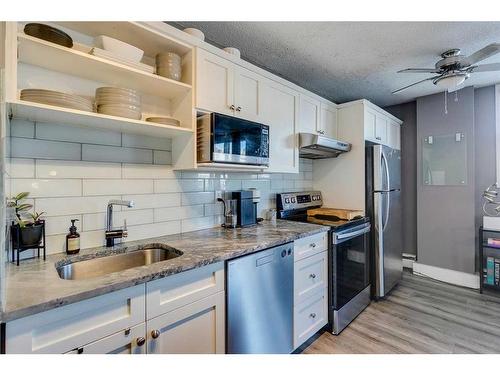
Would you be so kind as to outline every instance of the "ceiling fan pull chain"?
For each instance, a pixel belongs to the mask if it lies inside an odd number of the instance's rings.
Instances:
[[[446,90],[444,93],[445,97],[444,106],[445,113],[446,115],[448,114],[448,110],[447,95],[448,94]]]
[[[457,102],[459,101],[458,96],[458,91],[459,90],[455,91],[455,97],[454,101]]]

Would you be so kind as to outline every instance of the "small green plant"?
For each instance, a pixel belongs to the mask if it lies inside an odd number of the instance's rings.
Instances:
[[[24,202],[30,194],[29,192],[22,192],[8,199],[7,206],[15,209],[16,221],[18,225],[22,228],[26,227],[29,224],[36,224],[40,222],[41,218],[46,212],[37,213],[39,212],[27,212],[33,208],[33,205]]]

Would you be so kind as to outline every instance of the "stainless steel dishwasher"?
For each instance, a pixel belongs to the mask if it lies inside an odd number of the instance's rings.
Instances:
[[[290,353],[293,349],[293,243],[288,243],[229,261],[226,266],[227,288],[227,353]]]

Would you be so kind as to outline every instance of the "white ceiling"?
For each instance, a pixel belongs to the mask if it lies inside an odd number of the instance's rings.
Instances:
[[[493,42],[500,42],[500,22],[186,22],[175,22],[176,26],[200,28],[205,34],[206,40],[220,46],[229,46],[239,48],[243,58],[333,101],[339,103],[362,98],[366,98],[381,106],[407,102],[417,97],[441,91],[429,81],[396,95],[390,94],[393,90],[431,76],[426,74],[396,74],[398,70],[410,67],[434,67],[442,52],[451,48],[460,48],[466,56]],[[500,72],[490,73],[475,73],[466,81],[465,86],[482,86],[500,82]],[[485,60],[481,63],[500,62],[500,54]]]

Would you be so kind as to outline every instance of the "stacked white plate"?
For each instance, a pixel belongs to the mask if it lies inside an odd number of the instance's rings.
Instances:
[[[145,119],[147,122],[151,122],[165,125],[176,126],[180,126],[180,121],[174,118],[168,117],[149,117]]]
[[[81,96],[49,90],[39,89],[25,89],[21,91],[20,99],[23,100],[45,104],[69,108],[79,110],[93,112],[93,106],[92,101]]]
[[[137,91],[131,89],[110,87],[101,87],[96,90],[96,107],[98,113],[109,115],[129,118],[138,120],[141,119],[141,98]]]

